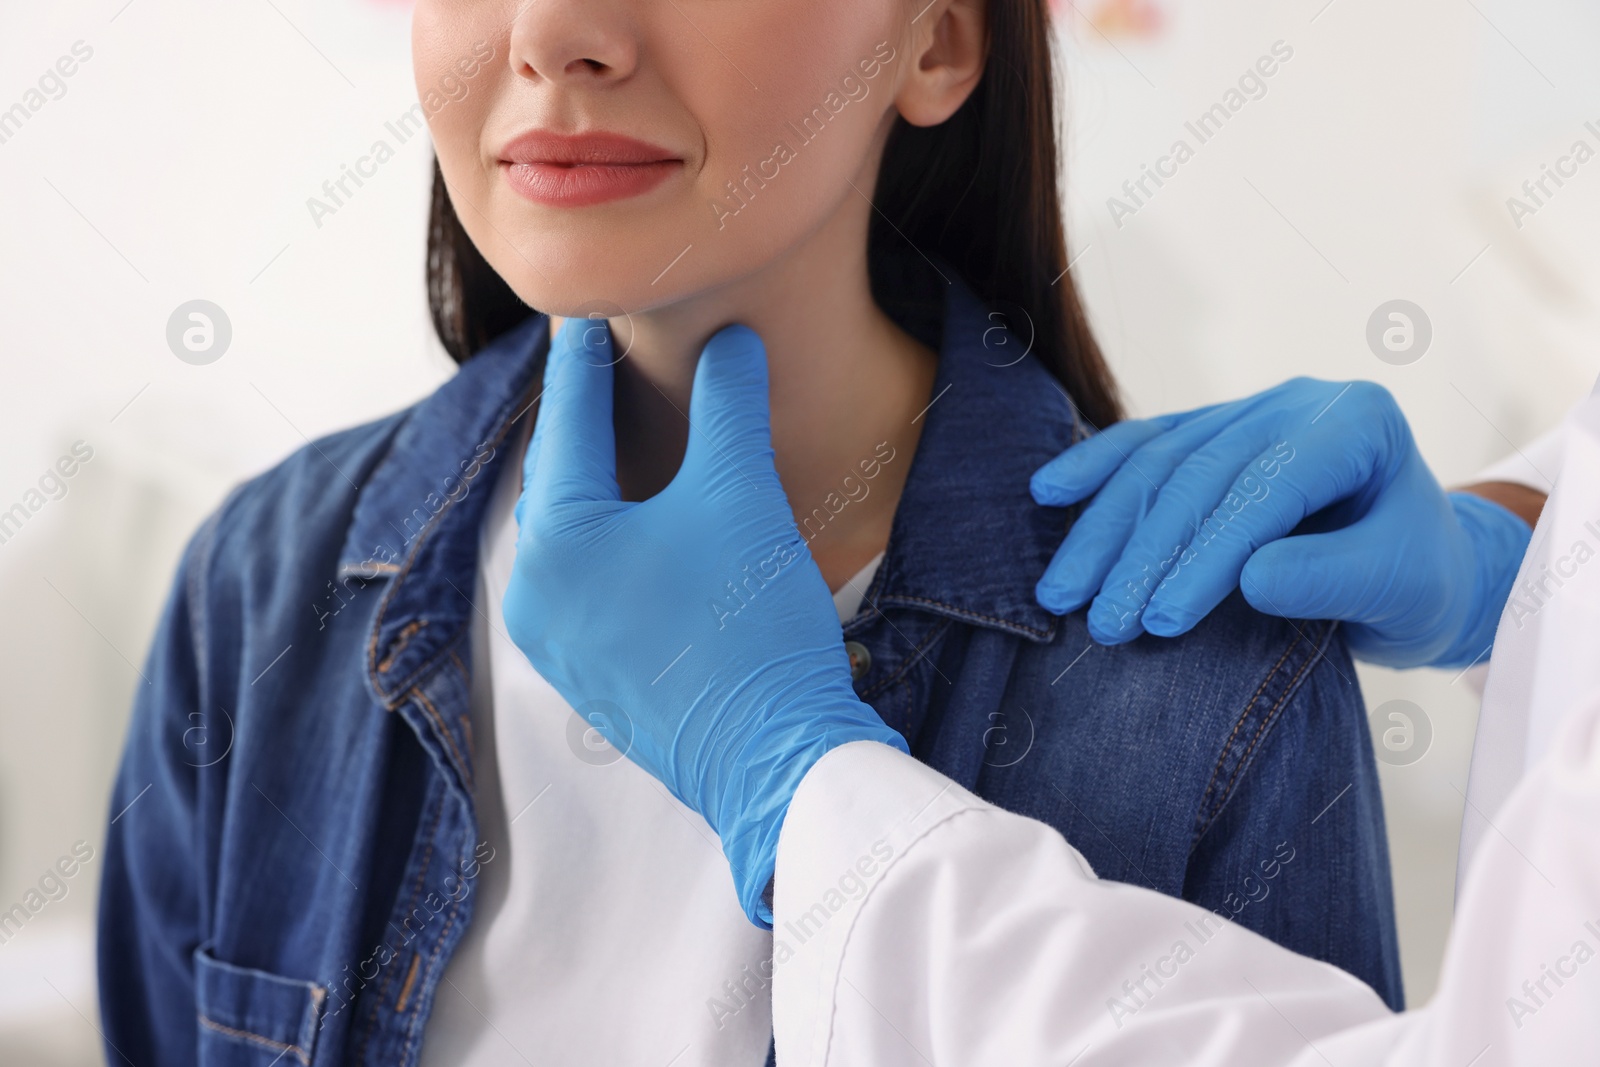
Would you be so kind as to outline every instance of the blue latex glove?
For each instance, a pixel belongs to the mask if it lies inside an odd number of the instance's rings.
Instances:
[[[1285,617],[1345,620],[1350,648],[1364,660],[1394,666],[1462,667],[1486,654],[1532,530],[1506,508],[1469,494],[1443,492],[1415,447],[1409,426],[1391,394],[1373,382],[1329,383],[1300,377],[1247,399],[1154,419],[1124,422],[1074,446],[1035,472],[1030,488],[1037,503],[1064,507],[1094,495],[1037,586],[1038,602],[1056,614],[1073,611],[1094,599],[1087,616],[1090,635],[1104,644],[1123,643],[1145,632],[1167,637],[1185,633],[1238,586],[1256,610]]]
[[[851,741],[874,740],[908,751],[904,740],[855,694],[833,599],[796,526],[772,459],[765,349],[756,333],[737,325],[715,334],[702,352],[691,392],[689,445],[679,473],[661,493],[643,502],[622,502],[616,480],[610,330],[590,322],[572,320],[554,340],[517,512],[519,539],[513,577],[503,605],[508,633],[538,671],[596,730],[708,821],[721,838],[743,908],[756,924],[771,927],[771,910],[762,897],[774,873],[779,832],[790,801],[806,771],[828,750]]]

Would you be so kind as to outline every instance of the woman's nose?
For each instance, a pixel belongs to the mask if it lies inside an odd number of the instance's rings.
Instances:
[[[636,68],[639,51],[634,20],[628,15],[627,4],[609,0],[519,0],[520,10],[513,23],[509,53],[513,70],[518,76],[560,84],[604,84],[625,80]]]

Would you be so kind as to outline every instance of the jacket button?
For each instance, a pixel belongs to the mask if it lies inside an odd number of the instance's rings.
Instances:
[[[864,676],[871,667],[872,657],[865,645],[853,640],[845,642],[845,647],[850,663],[852,680],[858,680]]]

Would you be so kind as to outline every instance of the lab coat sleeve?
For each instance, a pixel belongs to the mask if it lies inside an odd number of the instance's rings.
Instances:
[[[1559,476],[1564,457],[1564,444],[1567,432],[1563,423],[1526,446],[1484,469],[1471,479],[1471,483],[1505,482],[1524,486],[1548,494]]]
[[[1508,815],[1513,836],[1486,850],[1482,882],[1466,899],[1441,991],[1427,1012],[1393,1016],[1367,986],[1333,967],[1299,956],[1193,905],[1130,885],[1098,880],[1079,853],[1047,825],[994,808],[908,756],[871,742],[840,747],[820,761],[799,786],[779,846],[775,892],[773,1012],[778,1062],[787,1065],[1072,1065],[1276,1065],[1473,1064],[1578,1062],[1559,1050],[1600,1047],[1600,1025],[1590,1007],[1600,992],[1600,960],[1577,972],[1589,988],[1548,1000],[1535,1016],[1508,1012],[1507,999],[1541,959],[1553,965],[1580,937],[1600,949],[1600,851],[1582,826],[1600,824],[1600,743],[1591,740],[1588,763],[1552,813],[1548,782]],[[1541,861],[1560,890],[1547,885],[1527,864]]]

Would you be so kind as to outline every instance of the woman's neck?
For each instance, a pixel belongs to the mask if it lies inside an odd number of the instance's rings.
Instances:
[[[830,588],[836,591],[885,547],[931,393],[938,357],[888,319],[871,299],[865,250],[867,204],[857,197],[809,240],[754,275],[663,309],[612,320],[615,346],[628,354],[616,367],[615,416],[619,484],[626,499],[644,499],[664,488],[680,466],[689,433],[687,418],[694,371],[701,347],[717,329],[737,321],[761,335],[768,353],[773,443],[777,470],[799,525]]]

